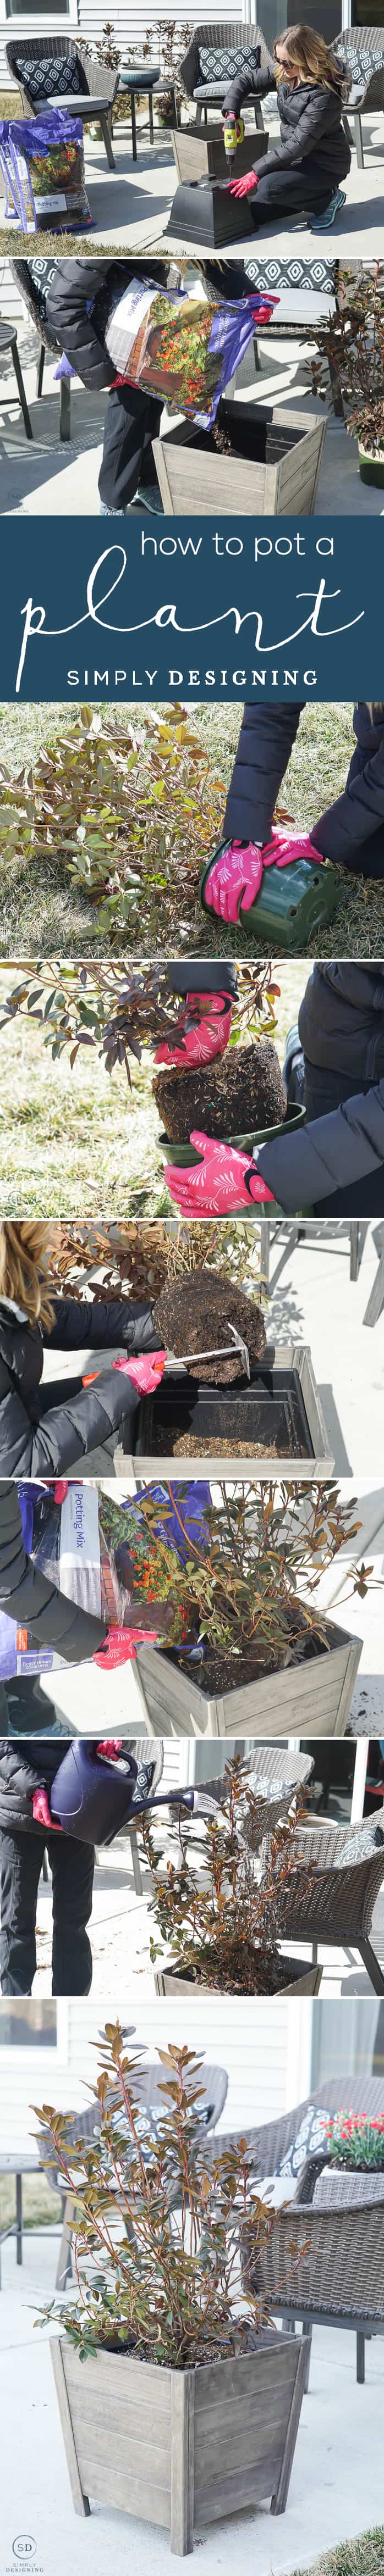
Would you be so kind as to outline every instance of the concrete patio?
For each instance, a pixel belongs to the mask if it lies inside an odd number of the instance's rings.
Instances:
[[[117,249],[136,253],[141,257],[154,250],[188,250],[189,243],[167,238],[167,222],[177,183],[170,131],[155,129],[154,146],[149,143],[148,119],[141,110],[138,119],[138,160],[133,165],[130,123],[117,124],[115,136],[116,171],[111,173],[106,162],[102,139],[87,133],[85,145],[85,180],[92,218],[92,231],[88,236],[90,251],[98,242],[113,254]],[[350,172],[345,182],[346,204],[336,225],[322,240],[329,243],[331,253],[356,259],[384,255],[383,149],[383,113],[374,111],[364,118],[364,170],[359,171],[354,147]],[[263,253],[278,245],[280,257],[292,251],[310,258],[318,236],[307,226],[287,225],[284,229],[275,222],[263,225],[259,233],[252,224],[236,248],[240,257],[259,242]],[[267,100],[264,119],[273,143],[278,131],[278,118],[272,100]],[[7,249],[11,229],[17,250],[17,227],[6,227]],[[0,205],[0,243],[4,224],[3,199]],[[43,242],[43,235],[37,235],[37,247]],[[201,252],[210,247],[201,243]]]
[[[98,477],[100,469],[107,394],[89,395],[77,379],[71,385],[71,439],[61,443],[59,432],[59,387],[54,384],[56,358],[46,351],[42,398],[36,399],[37,338],[20,305],[17,317],[18,346],[33,432],[33,442],[27,441],[19,405],[14,401],[15,381],[10,358],[3,362],[0,381],[0,512],[50,516],[96,514],[99,508]],[[248,405],[283,404],[285,412],[303,412],[303,427],[320,408],[311,392],[310,351],[306,344],[271,334],[259,334],[260,375],[237,389],[237,400]],[[364,485],[359,475],[357,442],[330,409],[315,504],[315,515],[381,516],[384,512],[382,487]]]
[[[28,2534],[34,2566],[42,2576],[78,2576],[105,2576],[106,2563],[113,2562],[113,2576],[126,2576],[128,2558],[133,2554],[136,2576],[152,2576],[156,2553],[156,2576],[170,2576],[171,2565],[168,2536],[143,2522],[126,2520],[121,2514],[95,2507],[88,2521],[79,2521],[73,2511],[48,2348],[48,2329],[34,2332],[34,2314],[53,2293],[58,2239],[49,2232],[45,2236],[25,2235],[22,2270],[17,2269],[14,2240],[4,2243],[2,2264],[3,2284],[0,2299],[0,2401],[3,2444],[2,2493],[2,2576],[15,2564],[15,2540]],[[313,2338],[309,2394],[304,2398],[286,2513],[273,2521],[267,2509],[247,2510],[201,2534],[195,2545],[204,2576],[220,2576],[227,2563],[240,2576],[293,2576],[293,2571],[310,2568],[319,2552],[359,2533],[383,2519],[382,2434],[384,2383],[383,2341],[373,2340],[366,2348],[366,2387],[357,2387],[354,2334],[316,2327]]]

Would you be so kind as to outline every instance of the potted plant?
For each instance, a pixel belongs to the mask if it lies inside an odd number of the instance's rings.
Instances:
[[[313,2195],[317,2205],[336,2207],[379,2201],[384,2201],[384,2114],[371,2114],[341,2109],[326,2122],[324,2153],[313,2159]],[[317,2187],[320,2178],[321,2184],[320,2193]]]
[[[333,408],[337,396],[349,435],[357,436],[360,478],[367,483],[384,484],[384,303],[383,298],[384,266],[379,260],[374,270],[362,270],[357,286],[353,280],[343,306],[330,314],[326,325],[315,328],[320,357],[312,363],[313,391],[325,401],[330,390]]]
[[[201,2118],[201,2059],[183,2046],[161,2051],[163,2108],[158,2121],[146,2125],[137,2090],[138,2055],[127,2055],[120,2024],[107,2024],[95,2094],[98,2120],[97,2140],[72,2140],[65,2117],[46,2106],[38,2114],[46,2154],[52,2151],[73,2202],[77,2296],[73,2304],[51,2303],[43,2313],[64,2328],[50,2346],[75,2510],[87,2514],[91,2499],[169,2530],[172,2551],[181,2556],[192,2549],[194,2533],[229,2512],[269,2499],[273,2514],[285,2509],[303,2391],[304,2353],[300,2341],[268,2330],[268,2308],[260,2283],[248,2292],[248,2276],[279,2217],[257,2199],[246,2139],[211,2150]],[[242,2254],[244,2281],[239,2291],[238,2276]]]
[[[230,1272],[212,1261],[213,1245],[199,1242],[202,1229],[191,1227],[193,1247],[197,1233],[196,1259],[178,1275],[168,1275],[153,1306],[153,1320],[161,1345],[171,1356],[155,1401],[143,1396],[134,1428],[134,1459],[142,1458],[156,1475],[159,1457],[170,1476],[174,1458],[193,1458],[204,1475],[209,1460],[225,1474],[225,1460],[231,1456],[238,1469],[240,1459],[279,1458],[282,1473],[290,1473],[295,1460],[298,1472],[313,1476],[315,1461],[322,1472],[330,1473],[334,1463],[328,1449],[326,1428],[315,1383],[310,1352],[298,1343],[279,1347],[267,1343],[260,1294],[244,1293],[231,1279]],[[189,1366],[177,1367],[177,1362],[190,1353]],[[237,1332],[239,1348],[231,1337]],[[250,1371],[246,1375],[246,1352]]]
[[[183,1733],[272,1738],[277,1735],[331,1735],[344,1733],[362,1642],[322,1614],[315,1599],[322,1575],[334,1565],[343,1546],[351,1547],[360,1526],[354,1502],[341,1502],[337,1484],[256,1481],[251,1486],[238,1479],[232,1487],[218,1485],[218,1504],[204,1512],[205,1534],[193,1544],[183,1569],[171,1576],[174,1613],[165,1648],[140,1648],[135,1669],[152,1729],[166,1735]],[[352,1594],[364,1599],[374,1571],[363,1564],[346,1571],[344,1599]],[[142,1502],[149,1534],[155,1515],[149,1491]],[[171,1499],[183,1525],[183,1487]],[[186,1645],[189,1630],[193,1653]]]
[[[312,417],[309,426],[304,426],[302,413],[269,406],[263,412],[258,404],[237,403],[223,396],[214,426],[208,431],[178,423],[162,437],[153,440],[153,452],[164,511],[168,514],[230,515],[288,515],[298,510],[310,514],[314,511],[326,426],[320,415]]]
[[[286,1889],[292,1866],[292,1841],[305,1804],[277,1824],[265,1843],[265,1800],[254,1792],[245,1763],[237,1756],[227,1765],[215,1812],[202,1816],[201,1806],[189,1821],[181,1806],[170,1826],[169,1843],[175,1859],[159,1850],[155,1826],[149,1814],[142,1821],[143,1852],[150,1868],[153,1890],[151,1909],[160,1941],[151,1934],[150,1953],[154,1967],[156,1992],[168,1995],[211,1992],[235,1995],[317,1994],[322,1974],[316,1966],[301,1969],[299,1961],[281,1956],[278,1945],[278,1916],[281,1891]]]

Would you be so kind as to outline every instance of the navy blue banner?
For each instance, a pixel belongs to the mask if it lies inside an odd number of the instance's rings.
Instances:
[[[162,519],[136,518],[42,520],[2,518],[2,607],[0,691],[3,700],[155,700],[255,697],[342,699],[382,696],[382,609],[384,561],[384,520],[244,519]]]

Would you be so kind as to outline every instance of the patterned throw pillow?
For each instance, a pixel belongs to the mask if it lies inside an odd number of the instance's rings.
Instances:
[[[256,285],[260,292],[267,292],[268,288],[281,292],[301,290],[335,294],[335,263],[319,253],[309,261],[295,254],[282,261],[278,256],[247,256],[244,262],[245,275]]]
[[[221,80],[228,83],[237,71],[252,73],[260,68],[260,46],[254,48],[233,49],[229,51],[223,49],[199,48],[200,71],[203,79],[207,82]]]
[[[366,1859],[373,1858],[384,1846],[384,1831],[376,1819],[372,1817],[351,1833],[339,1852],[335,1866],[339,1869],[347,1867],[352,1863],[358,1863]]]
[[[35,102],[46,100],[53,96],[78,95],[82,93],[85,86],[75,52],[64,55],[46,56],[39,59],[31,60],[21,54],[15,59],[16,74],[27,90],[31,99]]]
[[[282,2158],[278,2167],[279,2178],[285,2177],[297,2179],[309,2156],[321,2152],[325,2146],[327,2125],[330,2114],[327,2109],[311,2103],[304,2115],[299,2128],[286,2155]]]

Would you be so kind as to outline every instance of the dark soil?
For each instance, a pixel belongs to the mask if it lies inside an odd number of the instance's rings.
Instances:
[[[200,1128],[213,1137],[223,1139],[277,1125],[285,1119],[287,1096],[276,1050],[271,1040],[261,1040],[259,1044],[229,1048],[221,1058],[216,1058],[211,1065],[187,1071],[161,1069],[153,1080],[153,1093],[167,1135],[171,1142],[187,1143],[194,1128]]]
[[[166,1283],[154,1308],[154,1328],[159,1334],[161,1344],[177,1358],[189,1351],[211,1350],[230,1341],[229,1324],[233,1324],[247,1344],[251,1367],[261,1360],[266,1348],[266,1333],[261,1309],[257,1302],[231,1284],[224,1272],[202,1268]],[[233,1382],[244,1374],[241,1356],[234,1351],[232,1358],[199,1363],[196,1369],[191,1368],[190,1375],[217,1385]]]

